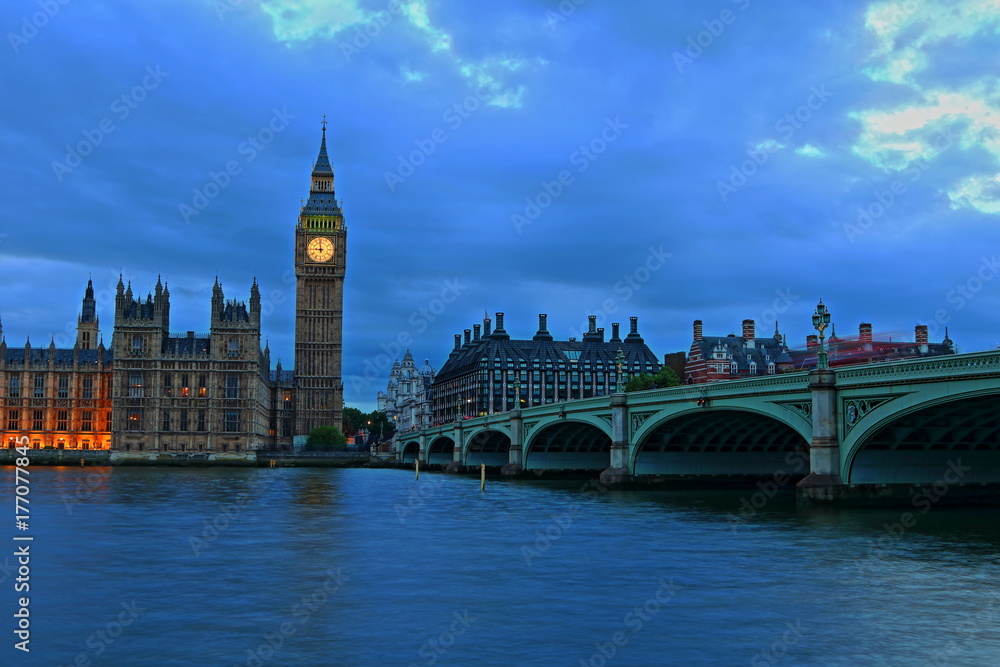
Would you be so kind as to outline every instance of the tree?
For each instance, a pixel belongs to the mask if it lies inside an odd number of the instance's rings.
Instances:
[[[642,391],[657,388],[663,388],[681,385],[681,383],[675,372],[670,367],[664,367],[655,376],[644,373],[637,376],[633,376],[626,384],[624,390],[626,392]]]
[[[333,426],[319,426],[313,428],[308,435],[304,450],[311,451],[346,451],[347,447],[347,438],[340,430]]]
[[[367,419],[366,415],[356,408],[350,407],[345,407],[343,411],[343,425],[342,430],[345,435],[349,437],[356,435],[358,431],[365,427]]]
[[[653,378],[649,374],[643,373],[629,379],[624,388],[625,392],[643,391],[653,388]]]
[[[395,429],[394,423],[390,420],[384,412],[376,410],[364,416],[365,426],[369,431],[369,438],[374,437],[376,442],[380,442],[391,434]]]
[[[681,381],[671,367],[664,367],[652,378],[655,387],[660,388],[666,388],[680,385]]]

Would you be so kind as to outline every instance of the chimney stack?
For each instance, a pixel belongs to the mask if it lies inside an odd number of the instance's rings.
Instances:
[[[929,344],[928,325],[917,325],[915,328],[915,341],[921,354],[926,354],[929,349]]]
[[[638,318],[633,315],[630,319],[630,333],[626,336],[625,342],[644,343],[644,340],[638,332]]]
[[[693,321],[693,337],[694,341],[701,341],[703,338],[703,323],[701,319]]]
[[[817,334],[811,334],[807,335],[806,342],[807,349],[818,347],[819,343]]]
[[[481,329],[481,325],[477,324],[473,324],[473,340],[477,342],[480,338]]]
[[[742,322],[742,336],[746,348],[751,349],[755,348],[755,322],[751,319],[744,319]]]
[[[488,317],[484,317],[483,324],[483,336],[488,338],[491,334],[491,321]]]
[[[465,329],[464,332],[464,342],[466,346],[470,344],[471,342],[471,330],[469,329]]]
[[[863,323],[859,325],[859,342],[866,343],[872,343],[872,327],[871,323]]]
[[[601,342],[604,342],[604,328],[598,327],[597,329],[597,333]]]
[[[532,340],[539,341],[551,341],[553,339],[547,329],[547,314],[538,314],[538,330]]]
[[[621,342],[620,338],[619,329],[619,323],[612,323],[612,336],[609,342]]]

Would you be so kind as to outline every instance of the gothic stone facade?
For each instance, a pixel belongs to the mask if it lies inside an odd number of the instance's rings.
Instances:
[[[212,292],[210,332],[170,333],[170,288],[158,280],[154,292],[139,298],[119,279],[115,301],[115,318],[111,349],[106,349],[100,336],[92,283],[88,283],[78,323],[77,339],[73,349],[23,347],[9,350],[4,337],[0,342],[0,421],[6,446],[27,435],[33,448],[98,449],[169,452],[242,452],[264,449],[291,449],[295,435],[306,435],[311,427],[327,424],[340,426],[343,405],[341,376],[343,279],[346,267],[346,231],[340,204],[334,197],[332,166],[327,153],[324,122],[320,152],[312,173],[309,201],[302,207],[295,230],[296,310],[296,370],[270,369],[270,349],[261,348],[261,297],[255,280],[248,301],[227,300],[217,278]]]

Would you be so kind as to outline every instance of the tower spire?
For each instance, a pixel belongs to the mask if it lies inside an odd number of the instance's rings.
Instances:
[[[315,182],[316,176],[328,176],[332,178],[333,174],[333,170],[328,155],[326,141],[326,129],[327,123],[325,115],[321,124],[322,130],[322,134],[320,151],[312,172]]]

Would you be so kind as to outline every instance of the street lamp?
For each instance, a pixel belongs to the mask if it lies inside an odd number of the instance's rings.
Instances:
[[[520,397],[520,382],[519,378],[516,378],[513,383],[514,393],[515,393],[514,400],[514,404],[513,409],[519,409]]]
[[[456,399],[456,415],[455,420],[458,421],[461,419],[462,402],[459,396]]]
[[[827,308],[820,300],[812,317],[812,321],[814,328],[819,332],[819,349],[817,366],[818,370],[824,370],[828,368],[827,355],[824,344],[825,337],[824,332],[831,321],[831,316]]]
[[[621,348],[619,348],[614,359],[615,366],[617,367],[616,393],[620,393],[624,390],[621,385],[622,381],[622,370],[625,359]]]
[[[463,416],[467,415],[472,417],[471,412],[471,405],[472,399],[467,397],[466,402],[468,406],[468,407]]]

